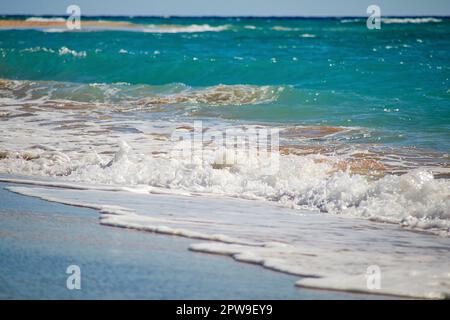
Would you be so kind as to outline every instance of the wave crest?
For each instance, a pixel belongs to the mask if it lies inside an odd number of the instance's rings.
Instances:
[[[162,86],[140,85],[131,85],[127,83],[116,83],[112,84],[100,83],[82,84],[47,81],[17,81],[0,79],[0,91],[5,96],[18,99],[32,99],[39,104],[53,100],[64,100],[72,102],[105,103],[115,103],[117,108],[135,106],[167,105],[182,104],[199,104],[213,106],[235,105],[236,106],[266,103],[274,101],[278,98],[279,94],[284,91],[284,87],[244,85],[222,85],[200,88],[194,88],[181,84],[173,84]],[[58,52],[59,55],[71,55],[75,57],[85,57],[87,52],[72,50],[66,47],[61,47]],[[33,51],[55,52],[53,49],[32,48]]]
[[[423,17],[419,18],[382,18],[382,22],[386,24],[415,24],[434,23],[438,23],[442,22],[442,19],[431,17]]]
[[[121,156],[119,161],[113,162],[110,167],[100,169],[98,165],[83,167],[73,172],[70,177],[78,181],[88,181],[92,183],[141,184],[191,192],[210,193],[248,199],[258,199],[274,201],[289,207],[316,209],[324,212],[368,218],[372,220],[397,223],[410,228],[431,229],[448,234],[450,226],[450,185],[448,180],[436,180],[430,172],[420,169],[413,170],[401,176],[387,175],[377,180],[360,174],[353,174],[348,170],[336,170],[341,160],[339,157],[315,155],[301,156],[281,156],[280,161],[280,169],[275,175],[268,175],[256,165],[261,159],[247,159],[234,165],[217,168],[213,161],[208,164],[200,162],[196,164],[182,159],[166,158],[143,158],[133,152],[131,147],[122,148],[118,152]]]
[[[103,31],[107,30],[120,31],[127,31],[153,33],[189,33],[212,32],[219,32],[228,30],[231,25],[224,25],[212,26],[208,24],[174,25],[176,24],[142,24],[125,21],[95,20],[83,19],[81,22],[81,29],[77,30],[72,30],[66,27],[66,19],[61,17],[50,18],[38,17],[31,17],[24,20],[0,19],[0,27],[7,29],[14,29],[18,28],[22,29],[27,28],[40,30],[46,32],[64,32]]]
[[[190,90],[180,93],[157,97],[148,97],[140,100],[140,104],[150,105],[173,104],[203,104],[213,106],[235,105],[236,106],[266,103],[276,100],[279,92],[283,91],[282,87],[261,86],[241,85],[217,85],[219,86],[208,87],[204,89],[194,90]]]
[[[143,32],[150,33],[189,33],[210,32],[218,32],[227,30],[229,27],[228,25],[212,26],[208,24],[199,25],[195,24],[191,25],[149,25],[142,30]]]

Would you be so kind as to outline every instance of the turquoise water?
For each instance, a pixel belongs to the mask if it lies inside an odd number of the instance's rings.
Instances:
[[[189,26],[196,25],[220,28],[211,32],[184,32],[177,30],[171,33],[147,32],[123,30],[98,30],[94,32],[44,32],[40,30],[0,30],[0,79],[51,81],[77,83],[112,83],[123,82],[133,85],[150,85],[136,90],[141,97],[156,91],[171,92],[181,84],[196,89],[224,84],[231,85],[235,84],[283,87],[275,99],[242,106],[233,104],[218,107],[206,104],[200,107],[202,114],[215,118],[235,119],[274,123],[312,124],[369,128],[373,133],[358,142],[381,143],[389,145],[414,147],[444,152],[450,151],[450,19],[442,18],[424,22],[383,23],[381,30],[367,30],[364,19],[302,19],[170,18],[100,18],[106,20],[126,21],[136,24]],[[64,47],[82,54],[57,54]]]

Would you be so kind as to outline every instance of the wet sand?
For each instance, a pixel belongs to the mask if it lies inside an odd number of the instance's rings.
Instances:
[[[264,269],[255,265],[238,263],[227,257],[192,252],[187,250],[190,240],[182,238],[103,226],[98,223],[98,213],[94,210],[62,205],[16,194],[3,189],[13,184],[0,183],[0,299],[7,299],[383,299],[383,296],[368,295],[300,288],[293,285],[297,277]],[[65,269],[72,263],[81,267],[81,290],[67,290]]]

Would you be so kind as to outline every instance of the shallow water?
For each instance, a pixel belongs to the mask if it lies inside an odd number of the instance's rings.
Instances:
[[[190,241],[176,237],[168,237],[122,229],[108,228],[98,224],[98,214],[94,210],[61,205],[15,194],[3,189],[11,184],[0,184],[0,253],[1,257],[0,298],[5,299],[369,299],[376,299],[377,296],[370,295],[330,292],[295,288],[292,284],[296,277],[280,273],[276,273],[248,264],[238,264],[226,257],[197,254],[187,251]],[[73,264],[79,265],[81,269],[81,290],[70,290],[66,289],[67,267]],[[189,261],[189,268],[184,267]]]
[[[397,226],[371,222],[361,219],[341,217],[283,208],[274,204],[239,199],[199,196],[175,195],[156,190],[139,194],[99,186],[93,187],[65,184],[61,184],[58,188],[19,186],[8,187],[10,191],[54,202],[96,209],[100,212],[100,224],[110,226],[191,238],[190,250],[230,256],[237,261],[261,265],[266,268],[302,277],[296,284],[301,287],[424,298],[448,298],[449,276],[448,262],[450,258],[449,238],[404,230]],[[368,284],[369,269],[374,266],[379,269],[380,285],[375,289]],[[59,186],[51,181],[34,181],[43,186]],[[16,182],[29,183],[16,178]]]

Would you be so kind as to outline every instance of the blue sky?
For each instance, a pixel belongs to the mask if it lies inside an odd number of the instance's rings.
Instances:
[[[83,15],[181,15],[200,16],[205,15],[236,16],[366,16],[366,8],[373,3],[380,6],[382,15],[450,15],[450,0],[67,0],[1,0],[0,5],[0,14],[65,14],[66,7],[71,4],[79,5]]]

